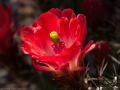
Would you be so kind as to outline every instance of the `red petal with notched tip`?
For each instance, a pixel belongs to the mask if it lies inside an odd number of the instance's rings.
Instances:
[[[57,8],[53,8],[53,9],[48,10],[60,18],[61,16],[62,18],[62,11],[61,10]]]
[[[77,17],[78,21],[79,19],[80,27],[78,28],[82,29],[80,31],[80,42],[82,42],[82,46],[84,42],[86,37],[87,31],[86,26],[87,28],[86,23],[86,17],[82,14],[78,14]]]
[[[69,32],[70,34],[69,29],[69,22],[67,18],[61,18],[60,21],[60,31],[59,35],[62,41],[67,42],[68,42],[68,41],[70,37],[70,36]],[[64,44],[67,46],[67,43]]]
[[[55,15],[52,13],[48,11],[48,12],[45,13],[40,15],[40,16],[37,21],[37,23],[46,31],[44,32],[48,32],[48,35],[51,31],[55,31],[59,32],[59,18]]]
[[[69,19],[76,17],[76,16],[73,10],[69,8],[70,9],[65,9],[62,11],[62,15],[63,17],[67,17]]]

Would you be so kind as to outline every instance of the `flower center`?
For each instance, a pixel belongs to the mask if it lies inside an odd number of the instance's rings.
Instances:
[[[51,33],[50,31],[50,36],[51,40],[55,43],[59,43],[59,37],[57,32],[53,31]]]
[[[59,39],[59,36],[57,32],[53,31],[51,32],[50,33],[50,37],[52,41],[53,42],[52,47],[55,53],[59,53],[64,47],[65,49],[65,43]]]

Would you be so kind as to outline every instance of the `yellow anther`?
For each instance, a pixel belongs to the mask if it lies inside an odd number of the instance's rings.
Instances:
[[[51,33],[50,31],[50,36],[51,40],[55,43],[58,43],[59,41],[59,37],[57,32],[53,31]]]

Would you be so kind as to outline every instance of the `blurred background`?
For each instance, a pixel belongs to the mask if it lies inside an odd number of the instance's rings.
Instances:
[[[72,8],[76,14],[81,13],[85,14],[87,18],[87,32],[88,30],[86,41],[87,42],[92,39],[96,41],[100,40],[104,40],[109,42],[112,49],[112,53],[114,57],[120,60],[120,0],[0,0],[0,89],[1,90],[1,88],[18,88],[15,90],[58,90],[59,85],[57,85],[55,80],[53,79],[52,78],[50,74],[34,70],[31,64],[31,57],[28,56],[23,54],[20,49],[20,43],[19,35],[14,33],[16,33],[19,29],[18,28],[24,25],[30,25],[38,16],[44,12],[45,12],[52,8],[58,8],[63,9],[68,8]],[[118,64],[117,74],[120,74],[119,70],[119,66]],[[6,26],[7,24],[8,28]]]

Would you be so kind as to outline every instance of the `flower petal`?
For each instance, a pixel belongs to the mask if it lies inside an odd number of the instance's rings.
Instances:
[[[52,8],[51,10],[50,8],[50,12],[51,12],[60,18],[61,16],[62,18],[62,11],[60,9],[56,8]]]
[[[42,29],[38,30],[35,32],[33,27],[22,27],[21,30],[21,36],[20,36],[23,43],[21,46],[21,47],[26,54],[28,53],[26,52],[28,52],[34,55],[37,54],[37,56],[40,55],[40,56],[45,55],[52,54],[53,53],[51,49],[51,45],[48,45],[52,43],[48,42],[51,40],[48,40],[47,36],[45,36],[46,31],[45,33]]]
[[[87,45],[85,47],[82,52],[86,55],[86,54],[95,48],[95,43],[94,45],[93,40],[92,40],[90,41],[89,41]]]
[[[60,56],[40,56],[42,57],[38,56],[40,57],[36,58],[39,62],[46,64],[48,64],[54,67],[55,68],[56,68],[64,64],[65,63],[64,59]],[[64,62],[63,63],[63,61],[64,61]]]
[[[44,32],[50,33],[51,31],[55,31],[59,32],[59,18],[57,16],[50,12],[46,12],[46,13],[40,15],[38,21],[37,19],[37,23],[46,31]]]
[[[80,33],[80,42],[82,42],[82,45],[84,41],[87,33],[86,29],[87,31],[86,26],[87,28],[86,23],[86,17],[82,14],[78,14],[77,19],[79,20],[80,26],[80,30],[81,28]]]
[[[59,34],[60,35],[60,39],[62,39],[65,42],[65,44],[67,44],[66,42],[68,41],[70,34],[69,34],[69,22],[67,18],[62,18],[60,19],[60,33]],[[67,45],[66,46],[67,46]]]
[[[70,46],[74,43],[75,39],[79,38],[79,34],[81,29],[78,30],[79,22],[78,22],[77,18],[72,18],[71,20],[70,18],[69,26],[69,30],[70,40],[69,38],[67,42],[69,43],[69,47]]]
[[[66,18],[70,19],[76,16],[73,10],[69,8],[70,9],[64,9],[62,12],[62,16],[64,17],[68,17]]]
[[[51,67],[47,66],[42,66],[38,64],[33,60],[32,61],[32,65],[33,65],[35,69],[42,71],[54,71],[55,69]]]

